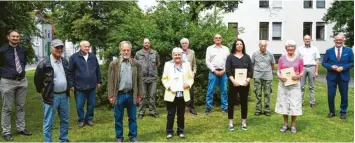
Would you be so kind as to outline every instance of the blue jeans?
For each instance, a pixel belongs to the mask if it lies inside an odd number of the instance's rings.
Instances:
[[[224,75],[219,77],[215,75],[211,72],[209,72],[208,81],[208,87],[206,97],[206,108],[207,110],[211,110],[212,109],[213,101],[214,90],[217,84],[218,85],[219,85],[221,93],[221,107],[223,111],[227,111],[228,107],[228,103],[227,88],[227,83],[228,79],[225,73]]]
[[[93,120],[94,114],[95,102],[96,102],[95,98],[96,94],[96,88],[89,90],[75,90],[76,110],[77,109],[78,120],[79,122],[84,121],[89,121]],[[84,107],[86,100],[87,102],[87,110],[84,119]]]
[[[68,94],[62,93],[64,94],[54,94],[53,105],[51,105],[44,103],[43,106],[44,115],[43,124],[43,128],[44,142],[52,142],[52,129],[53,127],[55,114],[56,110],[58,111],[58,115],[60,119],[60,129],[59,142],[64,142],[69,139],[68,138],[69,120],[69,99],[67,95]]]
[[[117,96],[117,103],[114,107],[115,126],[116,138],[122,138],[123,140],[123,120],[124,110],[125,106],[127,108],[129,125],[129,135],[128,133],[129,138],[132,138],[137,137],[137,129],[136,110],[136,106],[133,101],[133,95],[131,94],[121,94]]]

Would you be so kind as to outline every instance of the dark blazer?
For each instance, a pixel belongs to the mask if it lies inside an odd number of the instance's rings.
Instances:
[[[354,54],[351,48],[345,47],[343,47],[340,60],[338,61],[336,57],[335,48],[336,47],[332,47],[327,50],[323,58],[322,65],[322,66],[326,68],[328,72],[327,71],[327,75],[326,79],[331,81],[336,80],[337,76],[339,76],[340,74],[341,80],[345,81],[349,81],[350,79],[350,72],[349,70],[354,67]],[[341,66],[343,67],[343,71],[339,73],[339,72],[332,70],[331,66],[333,65]]]
[[[95,55],[91,53],[89,53],[87,61],[85,59],[81,53],[80,51],[75,53],[70,57],[69,64],[69,70],[71,71],[73,80],[71,78],[72,83],[70,83],[70,87],[75,87],[75,89],[82,90],[90,90],[96,88],[97,84],[101,84],[101,73],[98,61]]]

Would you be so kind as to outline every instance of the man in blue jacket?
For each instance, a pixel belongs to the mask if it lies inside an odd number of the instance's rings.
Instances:
[[[327,50],[323,58],[322,65],[324,67],[327,69],[327,78],[326,76],[327,81],[328,93],[328,104],[330,112],[328,115],[329,119],[335,116],[334,98],[335,98],[337,85],[339,87],[340,95],[341,95],[340,116],[341,119],[345,119],[348,105],[348,86],[350,78],[350,69],[354,67],[354,55],[353,51],[349,48],[344,46],[344,35],[337,35],[334,39],[335,46]]]
[[[80,50],[72,55],[69,62],[69,69],[72,74],[72,83],[70,83],[70,90],[75,91],[75,96],[77,112],[78,116],[79,128],[83,127],[86,123],[90,126],[94,125],[92,121],[94,116],[95,99],[96,93],[96,87],[99,88],[101,87],[101,73],[98,61],[95,55],[89,52],[90,46],[89,42],[84,40],[80,42]],[[84,117],[84,106],[87,99],[87,111]]]

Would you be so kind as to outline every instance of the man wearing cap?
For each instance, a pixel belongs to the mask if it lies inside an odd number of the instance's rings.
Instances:
[[[60,122],[60,127],[59,142],[69,142],[68,138],[69,120],[69,93],[70,73],[68,63],[66,59],[62,57],[64,44],[61,40],[56,39],[51,42],[51,55],[39,63],[35,72],[34,81],[36,88],[37,92],[41,93],[43,101],[43,110],[44,114],[43,121],[43,130],[44,142],[52,142],[52,133],[53,123],[56,111],[58,111]]]
[[[76,106],[78,118],[78,123],[79,128],[83,127],[86,124],[90,126],[94,125],[92,121],[94,117],[94,113],[96,92],[96,87],[101,88],[101,73],[98,61],[95,55],[89,52],[90,47],[90,43],[84,40],[80,42],[80,50],[74,54],[70,58],[69,69],[73,75],[71,80],[74,83],[70,83],[71,90],[75,92],[75,96]],[[87,111],[84,117],[84,105],[87,100]]]
[[[28,84],[27,79],[25,74],[25,70],[27,54],[27,49],[18,44],[20,43],[20,35],[18,31],[14,30],[10,30],[7,37],[9,42],[8,44],[0,48],[0,92],[2,96],[2,106],[1,117],[2,135],[6,141],[10,141],[14,140],[11,134],[11,122],[12,104],[15,100],[16,108],[16,124],[17,132],[23,135],[29,136],[33,134],[25,129],[25,111],[24,107],[26,99],[27,89]]]

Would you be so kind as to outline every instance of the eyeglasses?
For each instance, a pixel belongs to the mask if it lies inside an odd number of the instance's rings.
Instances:
[[[221,37],[216,37],[213,39],[221,39]]]

